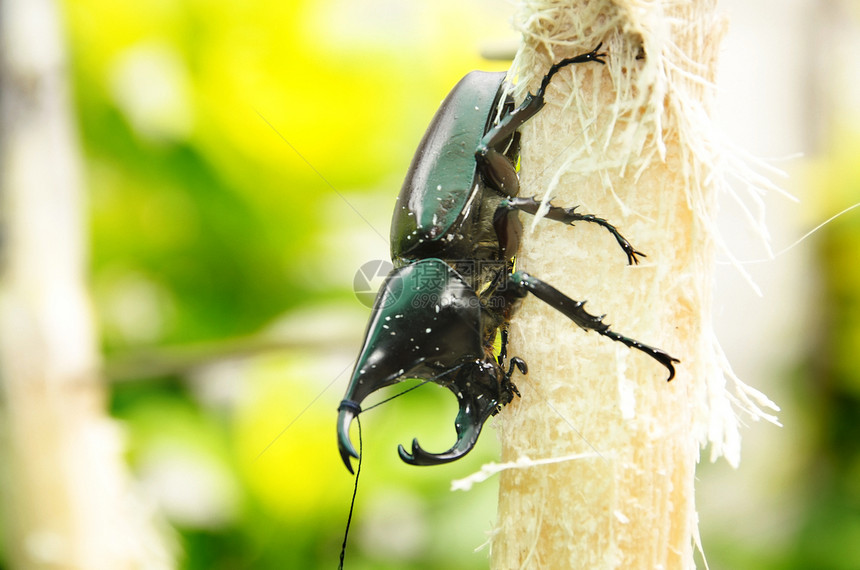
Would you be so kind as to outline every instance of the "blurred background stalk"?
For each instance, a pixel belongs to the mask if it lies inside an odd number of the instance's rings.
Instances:
[[[107,414],[106,393],[100,380],[97,341],[87,288],[87,246],[80,158],[66,73],[66,56],[57,7],[53,0],[3,0],[0,4],[0,89],[0,152],[3,156],[0,171],[0,356],[0,439],[5,547],[10,567],[22,569],[93,569],[167,568],[171,566],[156,534],[130,496],[119,431]]]

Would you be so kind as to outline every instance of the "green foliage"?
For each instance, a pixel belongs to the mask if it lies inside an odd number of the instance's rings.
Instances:
[[[819,333],[811,349],[805,379],[799,388],[814,414],[816,443],[815,453],[810,457],[806,490],[808,510],[797,538],[789,553],[791,563],[784,568],[814,568],[846,570],[860,567],[860,413],[860,368],[856,359],[860,340],[860,267],[856,248],[860,241],[860,217],[855,212],[828,225],[817,240],[817,272],[820,284],[820,298],[816,300]],[[833,145],[840,150],[819,171],[823,201],[828,209],[854,203],[860,195],[860,165],[856,162],[857,133],[851,133]]]
[[[741,478],[735,473],[723,477],[722,485],[698,486],[701,502],[727,503],[723,515],[725,528],[703,518],[704,551],[711,569],[800,570],[811,569],[844,570],[860,568],[860,368],[856,359],[860,341],[860,269],[857,252],[860,235],[860,209],[854,209],[831,221],[802,245],[812,250],[803,278],[811,279],[814,293],[803,298],[801,305],[781,306],[806,332],[802,351],[780,355],[784,368],[772,371],[791,390],[779,400],[786,407],[780,415],[785,424],[765,445],[753,446],[761,455],[749,461],[762,469],[761,480],[749,481],[744,486],[731,486]],[[803,181],[809,188],[803,208],[809,215],[809,225],[816,225],[836,212],[858,203],[860,180],[860,163],[855,159],[860,141],[857,133],[843,133],[830,143],[834,151],[807,164]],[[717,465],[703,465],[698,472],[703,480],[728,467]],[[752,521],[746,520],[731,509],[738,505],[755,513]],[[761,339],[761,345],[779,343],[778,338]]]
[[[335,567],[352,492],[352,481],[340,463],[334,435],[335,414],[367,312],[351,292],[353,275],[363,262],[386,257],[389,215],[411,156],[432,113],[454,82],[470,69],[505,69],[477,57],[477,45],[489,35],[507,33],[507,17],[496,4],[319,1],[243,0],[131,3],[83,0],[63,4],[89,199],[92,292],[108,363],[144,353],[138,379],[114,385],[111,412],[128,429],[129,461],[144,490],[176,530],[184,569]],[[452,396],[423,389],[365,418],[367,456],[347,558],[350,568],[485,568],[486,553],[472,554],[493,519],[493,486],[464,497],[450,494],[450,479],[473,471],[492,453],[493,439],[455,469],[420,470],[400,464],[395,445],[416,435],[439,447],[451,445]],[[195,346],[190,364],[166,366],[168,347]],[[278,332],[300,314],[299,333],[284,341]],[[217,353],[242,338],[243,359]],[[448,408],[442,423],[428,406]],[[272,341],[285,346],[278,351],[264,350]]]

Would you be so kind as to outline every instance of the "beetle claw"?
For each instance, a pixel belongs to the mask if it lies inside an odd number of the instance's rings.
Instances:
[[[509,362],[509,368],[505,376],[508,381],[513,374],[514,366],[524,375],[528,373],[528,367],[526,362],[522,358],[518,357],[513,357]]]
[[[358,404],[350,400],[343,400],[338,409],[339,413],[338,422],[338,440],[340,455],[346,467],[350,473],[354,473],[351,463],[351,458],[360,458],[351,442],[349,436],[349,429],[352,421],[361,410]]]

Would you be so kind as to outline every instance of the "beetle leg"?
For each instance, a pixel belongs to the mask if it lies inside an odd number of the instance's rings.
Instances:
[[[517,216],[510,218],[509,214],[515,210],[508,199],[504,199],[496,209],[493,218],[493,225],[499,246],[499,258],[503,260],[508,260],[514,256],[519,246],[520,238],[522,231],[522,226]]]
[[[566,208],[550,205],[545,217],[549,219],[572,225],[574,222],[581,221],[592,223],[602,226],[611,233],[627,256],[629,265],[640,263],[637,256],[648,257],[643,253],[636,250],[629,242],[613,225],[606,220],[590,214],[581,214],[576,212],[576,207]],[[534,198],[513,197],[505,199],[499,207],[499,211],[505,208],[509,210],[516,209],[534,215],[538,213],[541,203]],[[494,220],[500,217],[498,209]]]
[[[509,380],[513,373],[515,367],[524,375],[528,373],[528,367],[526,363],[522,358],[518,357],[513,357],[510,361],[508,370],[505,375],[506,379]]]
[[[667,381],[671,381],[675,374],[675,369],[672,363],[681,362],[660,349],[655,348],[610,330],[610,326],[602,321],[603,316],[596,316],[589,313],[584,309],[585,301],[576,301],[568,297],[558,290],[546,283],[524,272],[515,272],[509,279],[510,286],[522,296],[529,292],[562,313],[584,329],[594,331],[613,340],[640,351],[648,355],[666,367],[670,373]]]
[[[507,146],[507,142],[517,130],[542,109],[545,104],[544,94],[552,78],[559,70],[570,65],[579,63],[594,62],[605,64],[605,53],[597,53],[602,46],[602,42],[591,52],[562,60],[551,66],[549,70],[542,80],[540,87],[534,95],[528,93],[520,105],[502,118],[497,125],[493,126],[483,137],[476,152],[479,163],[485,157],[488,149],[493,149],[500,152],[504,150],[501,146]]]
[[[514,370],[517,369],[524,375],[528,373],[528,367],[525,361],[519,357],[512,357],[509,361],[508,371],[504,373],[504,377],[501,386],[501,391],[500,404],[505,405],[511,401],[514,395],[521,396],[518,390],[511,380]],[[498,360],[499,365],[503,367],[507,352],[507,345],[508,329],[505,325],[501,330],[502,338],[502,345]]]
[[[606,57],[606,53],[598,53],[602,46],[602,41],[591,52],[564,59],[552,65],[542,81],[541,85],[538,90],[536,96],[542,99],[547,88],[553,76],[561,69],[572,64],[594,61],[603,64],[607,62],[602,58]]]
[[[519,181],[515,166],[502,150],[499,150],[493,146],[489,146],[484,143],[485,135],[476,152],[476,160],[481,171],[492,187],[504,195],[516,195],[519,191]],[[504,142],[509,141],[512,134]]]
[[[503,397],[500,403],[507,404],[512,400],[514,395],[520,396],[520,392],[511,380],[515,368],[518,369],[522,375],[528,374],[528,367],[525,361],[519,357],[513,357],[510,361],[508,370],[504,376],[504,380],[502,384],[502,391]]]
[[[602,43],[590,52],[562,60],[551,66],[548,72],[544,77],[535,95],[528,93],[520,106],[503,116],[499,122],[487,131],[481,140],[475,152],[476,161],[483,174],[488,177],[496,189],[509,195],[516,195],[518,186],[515,167],[503,153],[517,130],[541,110],[545,104],[544,94],[552,78],[560,69],[573,64],[591,62],[605,63],[605,53],[599,53]]]

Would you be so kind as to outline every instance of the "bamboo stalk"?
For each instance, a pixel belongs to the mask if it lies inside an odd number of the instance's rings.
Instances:
[[[549,282],[576,300],[588,300],[589,312],[606,315],[613,330],[663,349],[681,360],[675,380],[666,384],[666,370],[647,356],[577,327],[555,310],[535,298],[526,298],[512,326],[509,354],[526,359],[530,374],[517,382],[523,397],[506,407],[498,421],[504,462],[574,456],[570,461],[506,470],[501,476],[497,528],[492,541],[492,568],[693,568],[698,529],[694,498],[695,467],[701,446],[711,444],[713,457],[724,455],[735,465],[739,457],[738,421],[731,397],[754,416],[762,417],[770,401],[732,376],[712,332],[711,297],[715,249],[722,243],[714,227],[717,194],[727,189],[724,155],[710,119],[717,49],[725,25],[715,15],[715,1],[524,1],[516,21],[525,39],[510,72],[517,78],[517,101],[535,88],[551,63],[603,44],[608,65],[584,64],[560,72],[547,92],[547,106],[524,128],[520,195],[552,198],[555,205],[572,206],[611,221],[645,257],[639,266],[627,266],[625,257],[606,230],[583,222],[572,228],[542,219],[531,232],[528,218],[517,267]]]

